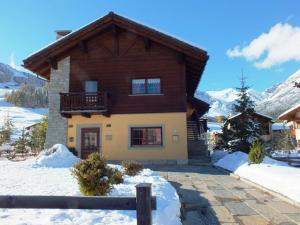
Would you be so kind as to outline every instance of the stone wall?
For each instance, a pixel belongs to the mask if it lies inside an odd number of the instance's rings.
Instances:
[[[60,111],[60,97],[59,93],[64,92],[69,92],[70,65],[70,57],[67,57],[58,62],[58,66],[57,70],[51,69],[50,83],[49,88],[49,114],[48,129],[47,133],[46,138],[45,148],[48,148],[52,146],[57,143],[67,145],[67,119],[61,116]]]

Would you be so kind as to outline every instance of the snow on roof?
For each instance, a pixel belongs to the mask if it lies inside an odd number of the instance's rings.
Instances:
[[[185,41],[185,40],[174,35],[168,32],[166,32],[151,25],[148,25],[137,20],[118,13],[119,14],[115,14],[116,15],[123,17],[129,20],[133,21],[138,24],[154,30],[170,37],[176,39],[181,42],[183,42],[199,49],[207,52],[207,49],[202,46],[199,45],[191,42],[192,41]],[[48,44],[36,51],[30,54],[26,57],[26,59],[49,47],[63,40],[87,27],[92,24],[97,22],[105,16],[98,18],[82,26],[66,35]],[[111,12],[108,14],[113,13],[114,15],[114,13],[115,12]]]
[[[289,130],[289,129],[288,125],[287,127],[285,123],[276,123],[272,124],[272,130]]]
[[[286,115],[299,108],[300,111],[300,104],[299,104],[297,105],[296,105],[288,110],[279,115],[278,119],[279,118],[280,118]]]
[[[266,115],[259,113],[255,112],[254,114],[259,115],[263,117],[269,118],[269,119],[273,120],[273,118],[267,115]],[[237,113],[237,114],[228,118],[228,120],[230,120],[241,115],[241,113]]]
[[[214,133],[222,133],[222,129],[223,125],[222,123],[210,122],[208,122],[207,125],[209,129],[209,132]]]

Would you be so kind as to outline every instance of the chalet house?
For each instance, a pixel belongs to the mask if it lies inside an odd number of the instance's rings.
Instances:
[[[259,113],[255,112],[253,116],[253,120],[258,122],[261,124],[262,128],[262,133],[260,138],[265,141],[270,141],[272,138],[272,123],[273,118]],[[243,114],[239,113],[227,119],[226,124],[229,128],[230,130],[230,123],[235,120],[240,119],[243,117]]]
[[[300,104],[299,104],[283,113],[278,117],[278,119],[283,120],[287,122],[287,126],[290,127],[291,132],[291,136],[293,140],[295,140],[297,146],[300,150]]]
[[[179,163],[183,164],[188,162],[188,158],[201,157],[201,154],[193,151],[196,145],[204,146],[199,137],[200,133],[199,118],[208,111],[209,105],[193,97],[208,59],[207,52],[177,39],[123,17],[111,12],[105,16],[93,22],[74,32],[66,31],[57,32],[57,40],[53,43],[33,54],[24,60],[24,67],[49,80],[49,122],[46,143],[47,148],[57,143],[65,144],[70,148],[75,148],[81,158],[86,158],[88,154],[95,151],[100,152],[109,160],[139,160],[147,162]]]

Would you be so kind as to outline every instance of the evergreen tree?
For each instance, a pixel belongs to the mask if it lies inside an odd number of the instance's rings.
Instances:
[[[31,148],[33,150],[37,152],[43,150],[46,138],[46,136],[48,125],[48,116],[44,116],[42,120],[33,130],[29,136],[29,145]]]
[[[4,123],[3,125],[0,129],[0,145],[4,143],[10,143],[14,125],[13,126],[13,121],[10,117],[9,114],[7,114],[4,119]]]
[[[240,115],[236,117],[231,119],[224,124],[222,137],[224,144],[224,146],[233,150],[238,150],[243,151],[248,153],[251,145],[253,141],[259,139],[261,132],[261,126],[259,122],[255,121],[254,117],[255,109],[254,110],[255,104],[251,99],[248,93],[249,87],[245,85],[245,80],[243,76],[241,79],[241,87],[237,88],[238,92],[238,98],[234,105],[234,109],[235,113]]]
[[[29,146],[29,138],[28,131],[27,133],[23,127],[21,135],[15,143],[15,149],[16,153],[27,153],[28,151],[26,147]]]

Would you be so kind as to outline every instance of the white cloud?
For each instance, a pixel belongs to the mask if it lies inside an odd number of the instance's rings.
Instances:
[[[14,52],[11,52],[10,57],[9,64],[12,68],[17,69],[17,67],[15,61],[15,56]]]
[[[300,61],[300,27],[294,27],[287,23],[278,23],[271,28],[268,33],[264,33],[259,36],[253,40],[247,45],[242,47],[240,46],[236,46],[232,49],[228,49],[226,53],[230,57],[243,57],[248,60],[254,62],[254,65],[258,68],[270,68],[277,65],[293,60]]]

